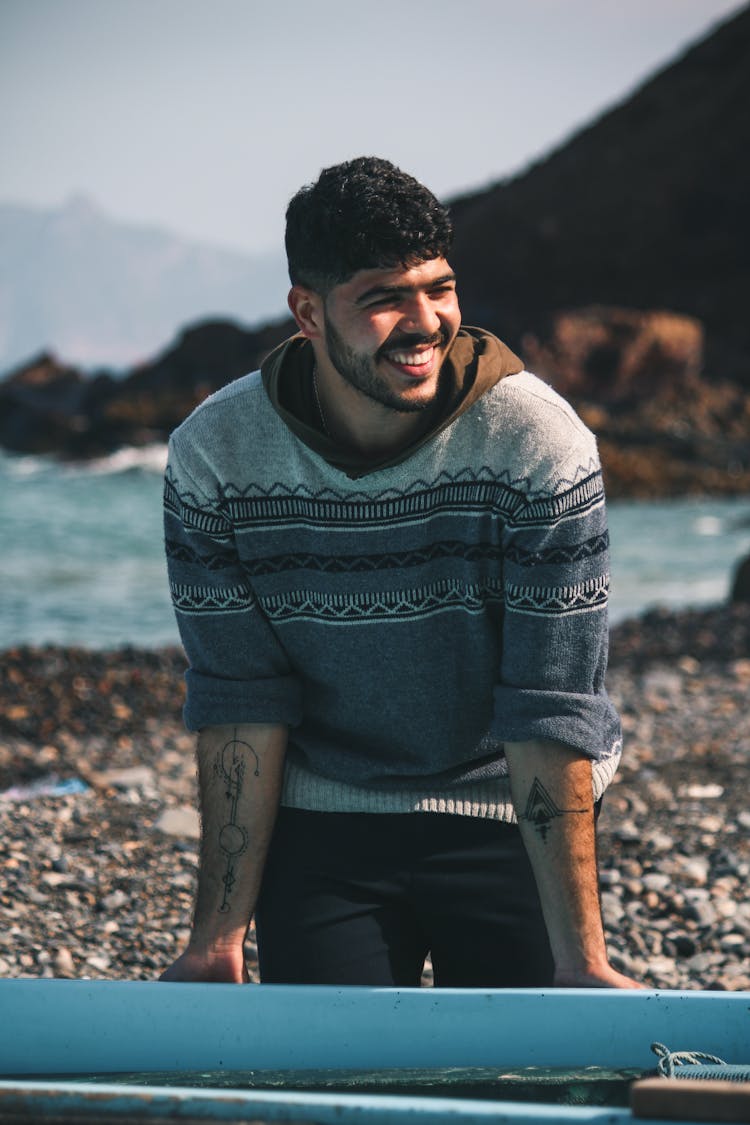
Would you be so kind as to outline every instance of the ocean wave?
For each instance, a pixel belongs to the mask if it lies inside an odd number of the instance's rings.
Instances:
[[[51,459],[41,455],[24,455],[1,453],[0,458],[0,467],[6,475],[16,477],[30,477],[49,470]]]
[[[166,443],[156,443],[140,447],[125,447],[104,457],[95,459],[87,463],[85,467],[88,472],[99,474],[115,474],[136,470],[163,473],[166,467],[168,447]]]
[[[162,474],[167,464],[167,443],[154,443],[139,447],[125,447],[105,456],[87,461],[63,462],[51,455],[37,455],[0,453],[0,471],[7,476],[23,479],[51,474],[68,476],[95,475],[113,475],[136,471]]]

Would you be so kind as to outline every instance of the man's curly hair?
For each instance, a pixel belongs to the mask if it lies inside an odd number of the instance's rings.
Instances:
[[[290,201],[286,215],[286,248],[290,280],[326,296],[334,286],[345,282],[362,269],[406,267],[447,255],[452,241],[452,225],[447,210],[424,185],[386,160],[374,157],[360,157],[322,170],[316,183],[302,187]]]

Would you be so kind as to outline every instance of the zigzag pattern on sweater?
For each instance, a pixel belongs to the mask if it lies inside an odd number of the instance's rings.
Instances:
[[[476,469],[467,466],[454,473],[442,469],[432,480],[416,477],[406,489],[391,487],[377,491],[360,490],[312,489],[303,482],[293,486],[276,480],[267,490],[251,480],[244,488],[230,481],[217,486],[216,494],[211,501],[219,509],[225,501],[250,498],[270,498],[280,496],[297,496],[312,499],[349,500],[356,503],[374,500],[400,499],[416,492],[429,491],[442,485],[483,482],[500,484],[523,495],[528,502],[539,499],[556,492],[563,492],[599,472],[600,466],[594,457],[586,464],[579,464],[571,477],[557,477],[553,486],[533,491],[528,476],[513,477],[507,469],[498,470],[486,464]],[[174,470],[168,465],[165,477],[166,485],[179,491]],[[201,506],[197,494],[183,491],[182,495],[194,506]]]
[[[234,613],[252,608],[258,602],[250,586],[238,585],[229,587],[213,586],[194,586],[177,583],[170,583],[170,590],[174,608],[177,612],[194,614],[207,613]]]
[[[508,584],[505,589],[505,606],[517,612],[533,615],[566,615],[599,610],[607,604],[609,585],[608,576],[601,576],[590,581],[569,586],[559,587],[528,586],[516,584]]]
[[[333,594],[307,590],[296,590],[281,594],[257,598],[250,586],[210,587],[172,583],[170,587],[174,607],[177,612],[191,615],[241,612],[259,606],[269,619],[279,622],[296,618],[339,623],[389,619],[413,619],[449,609],[459,609],[471,613],[483,613],[489,604],[499,604],[503,601],[502,583],[491,581],[480,584],[467,584],[459,581],[443,580],[423,587],[403,591],[356,594]]]
[[[218,552],[204,553],[170,537],[165,537],[165,552],[167,558],[180,562],[193,565],[198,565],[207,570],[214,572],[231,568],[236,566],[236,559],[225,552]]]
[[[503,552],[500,545],[489,543],[472,544],[459,541],[439,541],[420,549],[371,555],[325,555],[308,552],[291,553],[243,561],[243,568],[253,576],[282,573],[290,570],[303,569],[320,573],[341,574],[370,573],[385,570],[405,569],[431,563],[440,559],[458,559],[469,562],[476,562],[484,559],[497,562],[503,558]]]
[[[243,560],[243,570],[254,577],[296,570],[306,570],[328,574],[367,573],[426,565],[440,559],[458,559],[468,562],[476,562],[484,559],[491,562],[509,561],[523,567],[568,564],[590,558],[607,551],[609,544],[609,533],[605,532],[579,543],[530,552],[515,543],[504,550],[501,545],[485,542],[474,544],[458,540],[436,541],[421,549],[372,555],[330,555],[308,552],[294,552]],[[200,566],[214,572],[234,567],[237,560],[223,552],[201,552],[177,540],[165,538],[166,556],[176,561]]]
[[[165,512],[177,518],[185,527],[208,535],[215,539],[229,541],[232,537],[232,529],[226,517],[206,508],[205,501],[201,501],[193,492],[180,492],[169,472],[165,478],[163,501]]]
[[[489,511],[516,527],[545,524],[585,513],[603,501],[601,472],[597,470],[562,492],[530,499],[514,487],[496,478],[446,481],[431,486],[419,481],[420,488],[399,493],[391,489],[384,493],[336,493],[326,488],[315,493],[300,485],[291,490],[279,484],[267,492],[248,489],[243,493],[233,485],[227,485],[215,502],[220,510],[206,511],[192,492],[179,493],[173,481],[166,483],[164,501],[166,509],[181,519],[184,525],[225,540],[231,527],[239,529],[246,527],[333,524],[340,527],[399,523],[447,512]]]
[[[531,551],[526,550],[517,544],[510,544],[505,553],[505,559],[520,566],[529,567],[544,565],[568,564],[592,558],[608,550],[609,546],[609,533],[606,531],[597,535],[578,543],[541,550]]]
[[[366,503],[372,501],[398,500],[412,494],[432,490],[444,485],[482,483],[499,484],[522,495],[526,501],[530,501],[544,497],[552,492],[565,491],[599,471],[599,462],[593,458],[585,465],[579,464],[571,478],[558,477],[552,488],[532,490],[529,476],[513,477],[507,469],[498,470],[486,464],[476,469],[467,466],[454,473],[442,469],[433,479],[415,478],[406,489],[391,487],[377,491],[351,489],[342,491],[330,488],[313,489],[302,482],[292,487],[287,483],[276,481],[266,490],[253,481],[243,488],[231,482],[225,482],[216,493],[216,504],[239,499],[290,496]]]
[[[489,581],[481,584],[467,584],[455,581],[443,580],[419,588],[403,591],[340,595],[299,590],[260,599],[261,608],[271,620],[279,622],[291,619],[310,619],[335,623],[360,622],[364,620],[411,620],[447,610],[461,610],[471,613],[484,613],[488,605],[502,602],[502,583]]]

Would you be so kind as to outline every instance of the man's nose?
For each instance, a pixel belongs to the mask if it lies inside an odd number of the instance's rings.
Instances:
[[[441,321],[434,304],[426,294],[415,294],[402,311],[402,327],[409,331],[427,336],[432,336],[441,329]]]

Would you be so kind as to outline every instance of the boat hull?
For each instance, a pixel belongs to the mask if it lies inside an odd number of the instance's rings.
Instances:
[[[750,993],[587,990],[454,990],[212,985],[133,982],[14,980],[0,982],[0,1097],[0,1117],[33,1108],[37,1118],[63,1113],[85,1116],[96,1098],[97,1111],[117,1114],[244,1120],[391,1123],[407,1120],[422,1125],[457,1116],[463,1125],[489,1119],[511,1121],[631,1121],[630,1110],[584,1109],[458,1099],[275,1091],[205,1090],[114,1085],[92,1087],[68,1080],[85,1073],[114,1075],[132,1072],[480,1067],[596,1067],[652,1069],[656,1063],[650,1044],[657,1040],[673,1050],[705,1051],[736,1065],[750,1061]],[[34,1080],[43,1075],[56,1075],[53,1083]]]

